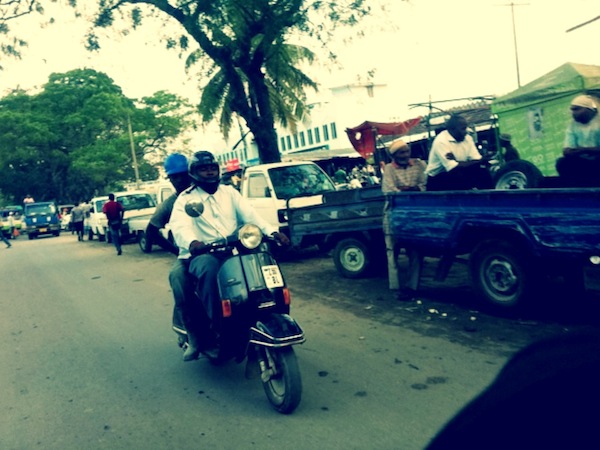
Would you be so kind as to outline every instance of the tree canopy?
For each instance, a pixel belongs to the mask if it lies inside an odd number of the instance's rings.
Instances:
[[[137,102],[124,96],[120,88],[105,74],[89,69],[78,69],[64,73],[51,75],[41,92],[33,95],[17,90],[0,100],[0,183],[0,190],[5,198],[19,201],[27,194],[33,195],[36,200],[79,201],[110,190],[120,189],[125,182],[135,181],[130,135],[128,129],[130,123],[139,172],[140,180],[155,180],[158,175],[157,167],[162,162],[169,146],[190,126],[192,109],[178,97],[163,91]]]
[[[94,23],[95,27],[108,27],[114,24],[117,17],[129,19],[129,27],[136,28],[141,25],[145,16],[167,17],[179,24],[178,33],[164,37],[168,47],[177,47],[188,54],[187,63],[189,68],[204,62],[204,89],[199,110],[206,122],[217,117],[223,133],[228,134],[234,114],[242,118],[253,135],[258,147],[261,163],[280,161],[275,129],[275,120],[294,128],[296,121],[304,119],[306,100],[305,89],[318,86],[298,68],[301,63],[312,61],[314,54],[308,48],[292,44],[292,40],[301,37],[325,44],[338,25],[355,25],[370,11],[364,0],[335,0],[328,2],[314,0],[99,0],[99,8]],[[94,50],[99,48],[101,41],[93,29],[88,38],[88,48]]]

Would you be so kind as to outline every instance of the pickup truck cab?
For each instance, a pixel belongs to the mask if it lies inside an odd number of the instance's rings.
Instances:
[[[261,216],[271,224],[283,231],[287,230],[287,201],[294,197],[294,206],[303,206],[322,203],[322,193],[336,190],[333,180],[316,164],[312,162],[281,162],[247,167],[243,173],[240,192]]]
[[[61,226],[57,208],[54,202],[36,202],[34,203],[26,203],[24,206],[24,225],[23,230],[28,236],[30,240],[40,235],[51,234],[59,237]]]

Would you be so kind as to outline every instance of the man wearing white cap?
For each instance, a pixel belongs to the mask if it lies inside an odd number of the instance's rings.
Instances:
[[[408,191],[424,191],[427,179],[425,174],[426,164],[420,159],[410,158],[410,146],[402,140],[398,139],[391,144],[388,151],[392,159],[391,163],[385,165],[383,172],[382,191],[385,194]],[[409,260],[408,271],[404,285],[400,287],[398,275],[396,244],[389,226],[388,206],[386,201],[383,223],[388,263],[388,276],[389,288],[393,290],[399,289],[398,300],[412,300],[417,293],[422,263],[422,258],[419,253],[411,249],[406,250]]]
[[[600,186],[600,121],[596,101],[590,95],[579,95],[572,100],[570,109],[573,120],[567,127],[563,151],[563,156],[556,161],[556,168],[565,186],[582,187]]]

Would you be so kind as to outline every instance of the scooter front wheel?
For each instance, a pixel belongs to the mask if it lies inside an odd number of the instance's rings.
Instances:
[[[286,414],[292,413],[300,403],[302,391],[302,385],[300,372],[296,356],[292,347],[275,348],[257,347],[258,355],[261,372],[261,378],[266,395],[274,409],[281,413]]]

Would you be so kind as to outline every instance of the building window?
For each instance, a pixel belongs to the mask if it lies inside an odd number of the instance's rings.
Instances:
[[[327,125],[323,125],[323,137],[324,141],[328,141],[329,139],[329,130]]]
[[[286,150],[285,140],[284,137],[281,137],[280,140],[280,151],[282,151],[282,152]]]
[[[335,122],[330,124],[332,139],[337,139],[337,131]]]
[[[299,146],[298,135],[296,132],[293,136],[294,140],[294,148],[296,148],[296,150]]]
[[[320,143],[321,141],[320,136],[320,132],[319,128],[314,128],[315,135],[315,139],[316,143]]]
[[[307,130],[308,140],[309,145],[312,145],[314,143],[313,138],[313,133],[312,129]]]
[[[291,137],[288,135],[286,138],[287,146],[287,147],[289,151],[292,147],[291,142]]]
[[[302,147],[306,146],[306,143],[305,134],[303,130],[301,133],[300,131],[300,144]]]

